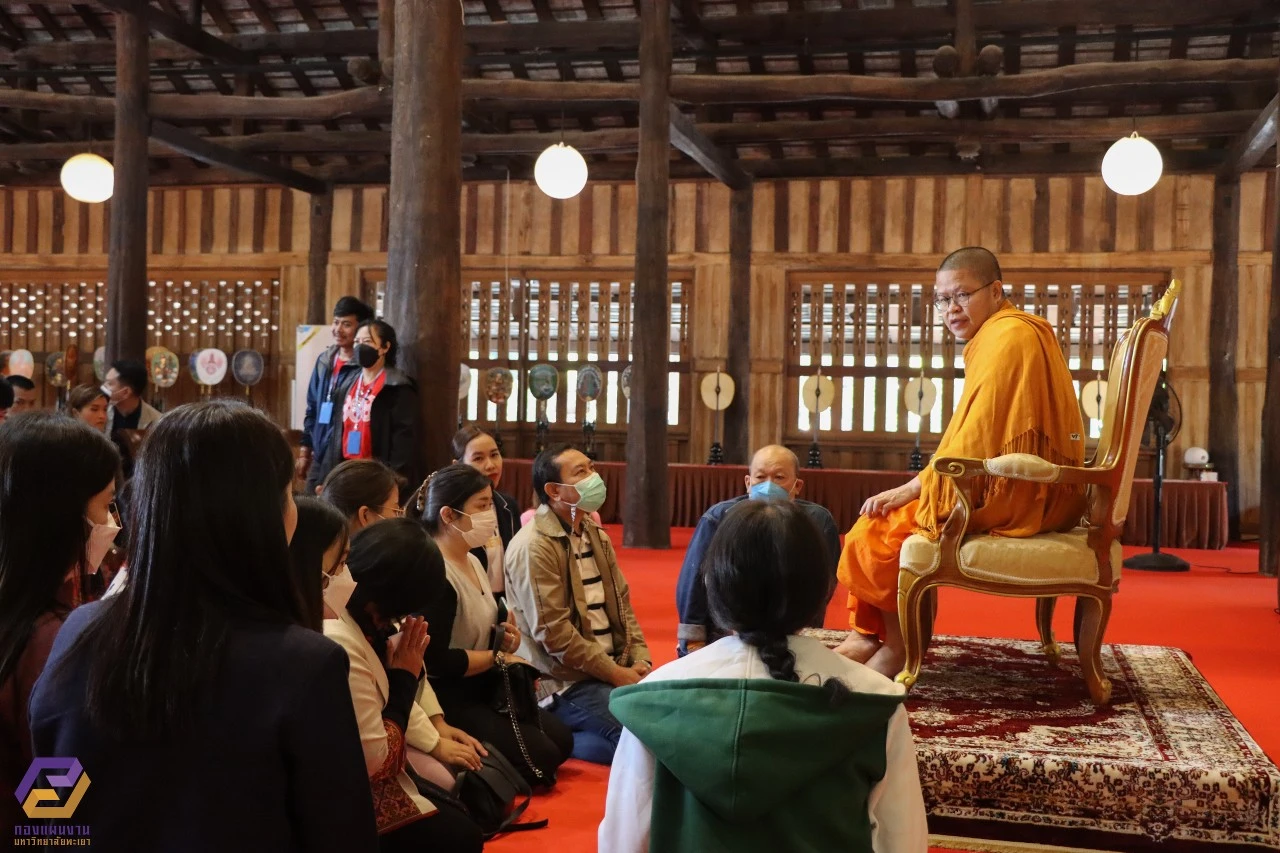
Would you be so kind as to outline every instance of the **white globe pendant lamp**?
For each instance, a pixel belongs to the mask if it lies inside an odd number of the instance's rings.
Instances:
[[[99,155],[91,153],[82,153],[72,157],[65,162],[60,173],[60,181],[63,188],[70,197],[83,203],[101,203],[112,197],[114,185],[114,170],[112,164]]]
[[[1130,136],[1119,139],[1109,148],[1102,162],[1101,170],[1104,183],[1117,194],[1131,196],[1143,194],[1155,186],[1162,174],[1163,163],[1159,150],[1148,140],[1139,136],[1136,130]]]
[[[534,172],[535,182],[542,191],[550,197],[563,200],[574,197],[582,191],[588,179],[588,171],[586,162],[581,153],[573,147],[561,142],[550,146],[544,150],[535,163]]]

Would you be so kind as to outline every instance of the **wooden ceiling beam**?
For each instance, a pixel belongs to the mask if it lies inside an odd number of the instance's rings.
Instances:
[[[202,56],[237,64],[247,64],[253,61],[252,55],[197,27],[188,22],[153,7],[145,0],[98,0],[102,5],[114,11],[142,15],[150,29]],[[89,61],[81,58],[81,62]]]
[[[669,105],[669,130],[671,145],[700,165],[710,175],[732,189],[744,189],[751,185],[751,178],[742,170],[729,153],[718,147],[701,132],[691,119],[682,114],[675,105]]]
[[[1229,82],[1275,79],[1277,64],[1275,59],[1194,60],[1084,64],[1006,77],[954,78],[900,78],[828,74],[809,76],[773,75],[675,75],[671,81],[672,100],[693,103],[797,102],[815,100],[887,100],[908,101],[973,100],[987,97],[1030,98],[1103,86],[1212,81]],[[153,116],[169,120],[246,119],[321,121],[355,115],[386,114],[390,108],[390,94],[371,87],[315,97],[263,97],[153,94],[149,105]],[[604,104],[638,100],[641,88],[637,82],[464,79],[463,94],[467,100],[510,99],[533,101],[595,101]],[[113,104],[110,98],[0,89],[0,107],[70,113],[96,117],[112,116]]]
[[[1256,60],[1228,59],[1224,60],[1163,60],[1123,63],[1106,62],[1087,63],[1023,73],[1016,76],[957,78],[910,78],[827,74],[807,76],[793,75],[680,75],[672,77],[672,98],[693,103],[737,102],[789,102],[823,99],[926,101],[949,100],[979,100],[985,98],[1030,98],[1106,86],[1136,86],[1167,83],[1222,82],[1274,79],[1278,62],[1272,59]]]
[[[956,21],[945,6],[888,8],[699,17],[684,30],[688,41],[695,45],[721,41],[792,42],[836,46],[844,51],[850,38],[862,42],[891,39],[950,40]],[[1048,0],[1032,4],[1009,1],[974,4],[974,31],[989,34],[1049,30],[1086,21],[1098,27],[1179,27],[1231,21],[1242,16],[1280,13],[1280,0],[1217,0],[1213,3],[1170,3],[1166,0]],[[204,55],[244,64],[246,56],[269,55],[314,56],[332,54],[348,56],[376,54],[377,29],[321,30],[306,32],[243,34],[218,38],[140,0],[100,0],[103,6],[118,10],[146,10],[151,28],[169,38],[152,40],[151,57],[178,60]],[[534,23],[470,25],[464,28],[464,42],[475,52],[500,54],[506,50],[533,51],[556,49],[638,48],[639,19],[596,19],[581,21],[539,21]],[[109,40],[78,42],[72,47],[49,44],[23,44],[21,29],[5,27],[0,16],[0,33],[12,43],[14,59],[28,58],[43,64],[104,64],[112,61],[114,48]]]
[[[1268,149],[1277,144],[1277,132],[1280,127],[1280,96],[1277,96],[1262,110],[1244,133],[1230,144],[1226,151],[1222,172],[1226,177],[1236,176],[1252,168],[1257,164]]]
[[[293,169],[225,147],[163,122],[152,121],[149,136],[180,154],[211,166],[221,167],[311,194],[323,194],[327,189],[325,182]]]
[[[879,141],[889,143],[910,141],[947,143],[963,137],[992,142],[1110,141],[1125,135],[1133,127],[1131,118],[949,120],[936,117],[893,117],[764,122],[693,123],[687,117],[673,118],[674,129],[703,157],[718,146],[813,140]],[[389,152],[389,134],[383,130],[277,132],[221,137],[215,141],[220,147],[246,154],[352,154]],[[462,152],[480,155],[536,154],[560,139],[584,152],[635,152],[639,133],[633,126],[588,131],[492,133],[463,133]],[[1226,112],[1144,118],[1139,125],[1143,136],[1155,139],[1200,139],[1245,133],[1258,115],[1251,111]],[[60,160],[87,149],[85,142],[40,142],[0,145],[0,161]],[[163,146],[152,145],[151,157],[171,156]],[[743,161],[731,161],[720,170],[730,175]],[[105,140],[97,144],[105,150],[110,144]],[[681,143],[679,149],[694,157]]]
[[[1121,4],[1110,0],[1060,0],[1029,4],[1013,0],[973,5],[973,28],[978,34],[1052,29],[1089,22],[1091,26],[1109,28],[1123,25],[1159,27],[1194,25],[1226,20],[1264,8],[1280,11],[1280,5],[1273,0],[1223,0],[1213,3],[1171,3],[1166,0],[1127,0]],[[954,31],[955,17],[946,6],[923,7],[906,5],[883,9],[842,10],[705,17],[703,27],[719,39],[809,39],[811,43],[831,43],[853,38],[864,40],[903,38],[949,38]]]

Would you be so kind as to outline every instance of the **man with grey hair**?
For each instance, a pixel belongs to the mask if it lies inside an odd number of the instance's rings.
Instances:
[[[840,554],[839,534],[831,513],[820,505],[796,498],[803,486],[803,480],[799,478],[799,461],[794,451],[779,445],[769,445],[758,450],[753,457],[744,482],[746,493],[714,505],[705,512],[699,521],[685,556],[677,583],[676,595],[679,618],[677,651],[680,657],[720,638],[708,612],[702,570],[703,558],[724,515],[737,503],[749,499],[795,501],[812,520],[826,547],[828,567],[833,579]],[[812,625],[819,628],[823,623],[824,612],[814,614]]]

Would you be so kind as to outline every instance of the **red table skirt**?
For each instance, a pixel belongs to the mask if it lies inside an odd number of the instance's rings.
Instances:
[[[1162,547],[1220,549],[1227,544],[1227,503],[1225,483],[1173,480],[1164,482]],[[855,523],[860,508],[868,497],[907,482],[915,475],[909,472],[833,469],[806,469],[800,474],[805,483],[800,496],[826,507],[833,515],[839,530],[846,531]],[[703,512],[715,503],[745,493],[746,467],[670,464],[671,524],[676,527],[694,527]],[[1153,492],[1151,480],[1136,480],[1122,540],[1127,545],[1149,545],[1153,509]],[[600,513],[604,523],[621,523],[626,462],[599,462],[595,466],[605,481],[609,493]],[[531,459],[506,459],[501,487],[526,507],[532,500]]]

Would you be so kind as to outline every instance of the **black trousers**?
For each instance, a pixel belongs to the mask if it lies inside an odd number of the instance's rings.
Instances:
[[[437,807],[437,812],[379,836],[381,853],[434,853],[439,850],[451,853],[480,853],[483,846],[483,837],[480,829],[465,812],[449,802],[433,802]]]
[[[493,710],[491,706],[456,695],[446,697],[437,693],[449,723],[478,739],[496,747],[534,788],[544,784],[528,766],[520,749],[509,717]],[[573,734],[564,723],[546,710],[539,709],[541,728],[535,723],[519,723],[520,729],[531,761],[550,779],[555,771],[571,754],[573,747]]]

